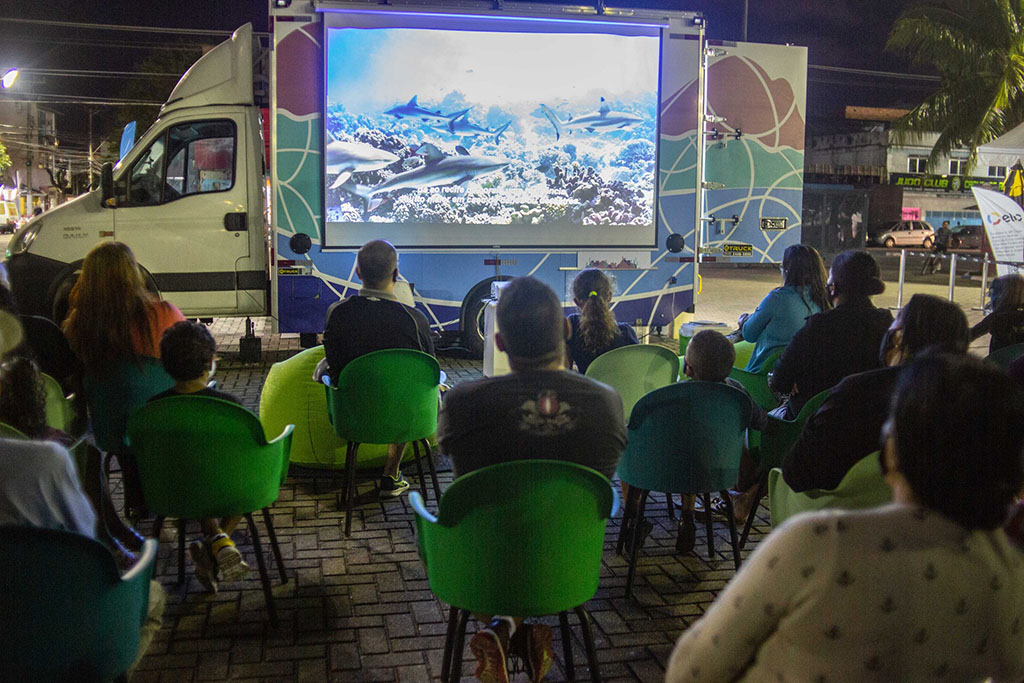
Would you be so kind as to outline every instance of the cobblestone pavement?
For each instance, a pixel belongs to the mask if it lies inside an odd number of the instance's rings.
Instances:
[[[447,609],[433,597],[415,548],[413,514],[406,498],[358,507],[349,540],[342,536],[343,515],[335,502],[336,483],[329,474],[293,468],[272,511],[290,581],[273,588],[282,625],[270,628],[247,530],[234,534],[253,569],[248,580],[222,585],[217,595],[204,594],[189,569],[185,585],[175,586],[176,569],[173,536],[164,534],[156,574],[169,593],[164,624],[133,680],[139,683],[165,683],[231,679],[239,681],[397,681],[413,683],[439,679]],[[655,527],[641,554],[633,599],[623,598],[626,564],[613,550],[620,520],[609,522],[599,591],[587,606],[592,616],[602,675],[606,681],[661,681],[672,644],[687,625],[699,617],[734,573],[725,524],[716,522],[716,555],[707,559],[703,528],[698,530],[697,551],[679,557],[674,550],[675,526],[663,504],[650,504],[648,515]],[[223,389],[237,395],[250,409],[257,410],[261,386],[271,363],[299,350],[297,337],[270,335],[267,319],[254,321],[263,340],[264,362],[244,365],[234,357],[245,321],[217,320],[213,328],[223,355],[218,376]],[[740,312],[752,310],[767,290],[779,283],[776,271],[707,268],[698,308],[699,318],[732,322]],[[442,357],[442,365],[453,383],[480,376],[480,362]],[[747,556],[768,530],[767,511],[763,506],[743,557]],[[578,627],[572,629],[578,678],[589,680]],[[946,292],[939,281],[914,284],[914,291]],[[977,285],[957,297],[966,305],[977,305]],[[450,484],[453,475],[440,458],[442,488]],[[566,673],[557,663],[548,679],[565,681]],[[463,670],[464,679],[471,680],[472,666],[467,648]],[[895,303],[894,291],[880,297],[880,305]],[[556,656],[562,660],[556,627]],[[969,311],[973,323],[981,314]],[[674,339],[661,342],[675,348]]]

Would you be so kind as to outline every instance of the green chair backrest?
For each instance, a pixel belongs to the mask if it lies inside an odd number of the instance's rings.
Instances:
[[[735,484],[751,409],[750,402],[742,392],[725,384],[692,381],[667,386],[647,394],[634,407],[628,423],[628,443],[617,469],[620,478],[630,485],[649,490],[677,493],[694,493],[724,490]]]
[[[71,434],[73,426],[74,412],[70,397],[65,397],[63,389],[57,380],[43,372],[42,377],[46,399],[46,424],[50,427]]]
[[[734,344],[736,355],[734,363],[734,367],[741,369],[746,367],[747,364],[752,356],[755,349],[755,344],[747,341],[740,341]]]
[[[258,418],[245,408],[221,399],[185,395],[166,398],[146,404],[129,418],[127,434],[130,451],[136,456],[143,493],[148,510],[157,515],[193,519],[245,514],[268,506],[277,499],[280,486],[286,474],[292,430],[290,426],[273,441],[268,443]]]
[[[800,493],[794,492],[784,481],[781,470],[777,468],[772,469],[769,476],[769,499],[772,525],[777,526],[786,519],[801,512],[828,509],[858,509],[875,507],[892,501],[892,493],[881,472],[878,451],[864,457],[849,470],[835,490],[813,490]]]
[[[985,360],[995,364],[1003,369],[1007,369],[1011,363],[1024,354],[1024,343],[1019,343],[1000,348],[986,356]]]
[[[341,372],[336,387],[326,387],[327,404],[336,433],[342,438],[352,442],[373,444],[406,443],[429,437],[436,431],[440,373],[440,368],[435,358],[420,351],[405,349],[389,349],[366,354],[348,363]]]
[[[150,583],[157,544],[155,540],[146,540],[137,565],[122,578],[110,553],[100,542],[73,532],[13,526],[0,527],[0,639],[3,645],[0,680],[9,681],[108,681],[126,672],[135,660],[139,643],[139,631],[147,612]]]
[[[107,452],[118,452],[124,449],[125,428],[129,416],[150,398],[173,387],[175,382],[164,370],[159,359],[144,357],[138,361],[128,360],[114,364],[102,375],[85,375],[84,386],[92,430],[99,448]]]
[[[8,424],[0,422],[0,438],[28,440],[28,436],[16,428]]]
[[[747,390],[754,402],[767,411],[775,408],[779,405],[779,401],[769,387],[767,374],[751,373],[735,367],[730,371],[729,376],[742,384]]]
[[[590,468],[569,462],[549,460],[519,460],[479,469],[458,478],[442,495],[437,518],[427,513],[417,492],[412,495],[420,552],[426,567],[431,589],[441,601],[476,613],[539,616],[564,611],[587,602],[596,592],[601,567],[606,521],[617,509],[617,497],[607,478]]]
[[[677,381],[679,374],[680,359],[671,351],[658,345],[635,344],[611,350],[597,357],[588,367],[585,375],[608,385],[617,391],[623,403],[623,414],[627,419],[638,400],[649,392]]]
[[[774,350],[766,357],[758,374],[767,375],[771,372],[784,351],[785,351],[785,347],[779,347]]]
[[[768,415],[768,422],[761,434],[760,444],[756,459],[760,466],[762,471],[775,467],[779,467],[787,453],[797,441],[807,420],[819,409],[829,395],[830,390],[826,390],[811,397],[803,406],[795,420],[785,420]]]

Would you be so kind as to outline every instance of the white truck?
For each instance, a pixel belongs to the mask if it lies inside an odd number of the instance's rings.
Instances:
[[[799,239],[806,57],[803,47],[708,43],[699,13],[473,1],[437,5],[297,0],[271,3],[270,60],[259,59],[251,28],[244,25],[185,72],[154,123],[116,165],[103,171],[100,188],[29,221],[9,242],[6,265],[22,311],[61,319],[85,254],[100,240],[121,240],[132,247],[151,287],[191,317],[270,315],[277,331],[301,333],[312,344],[331,303],[358,288],[354,252],[367,238],[389,238],[400,250],[402,275],[414,284],[415,301],[441,337],[482,354],[484,301],[494,281],[529,274],[548,282],[571,305],[568,289],[575,272],[588,266],[606,269],[616,280],[615,315],[637,326],[672,326],[693,313],[698,260],[713,253],[725,260],[778,261],[785,247]],[[269,159],[253,86],[269,82]],[[254,73],[253,65],[269,63],[269,73]]]

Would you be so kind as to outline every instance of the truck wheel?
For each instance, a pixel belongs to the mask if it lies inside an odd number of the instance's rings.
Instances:
[[[65,276],[59,283],[54,292],[51,305],[51,319],[60,327],[68,315],[69,309],[69,296],[81,272],[77,270]]]
[[[895,242],[894,238],[890,237],[884,241],[884,246],[887,248],[892,248],[895,246]]]
[[[69,313],[69,299],[71,291],[76,283],[81,272],[80,265],[71,272],[67,274],[59,283],[55,289],[51,301],[51,319],[60,327]],[[152,276],[146,269],[141,268],[147,290],[159,296],[159,290]]]
[[[463,344],[468,350],[472,358],[483,359],[484,351],[484,313],[486,306],[481,295],[468,302],[463,320],[462,337]]]
[[[931,238],[925,238],[923,241],[922,245],[925,249],[929,249],[933,246],[933,242]]]

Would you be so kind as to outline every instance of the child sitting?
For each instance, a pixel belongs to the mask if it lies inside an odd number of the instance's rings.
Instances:
[[[241,405],[236,396],[210,388],[207,383],[216,370],[215,343],[206,326],[190,321],[181,321],[168,328],[162,336],[160,343],[161,362],[165,370],[175,382],[174,387],[153,397],[150,402],[183,395],[215,398]],[[195,567],[196,578],[208,592],[217,592],[218,580],[229,581],[241,579],[248,574],[249,568],[230,536],[242,517],[232,516],[220,520],[213,518],[200,520],[204,538],[203,542],[193,542],[188,548]]]
[[[767,423],[767,415],[764,409],[755,402],[741,383],[729,376],[735,361],[735,347],[723,334],[712,330],[704,330],[699,332],[692,338],[687,346],[683,361],[683,374],[696,381],[723,383],[742,391],[751,403],[751,416],[746,428],[754,430],[763,430]],[[689,552],[695,544],[696,528],[694,517],[695,495],[682,495],[682,502],[676,547],[680,553]]]
[[[41,371],[36,362],[26,357],[16,356],[4,362],[0,369],[0,422],[16,429],[31,439],[53,441],[69,448],[74,440],[62,430],[51,427],[46,424],[46,395]]]

